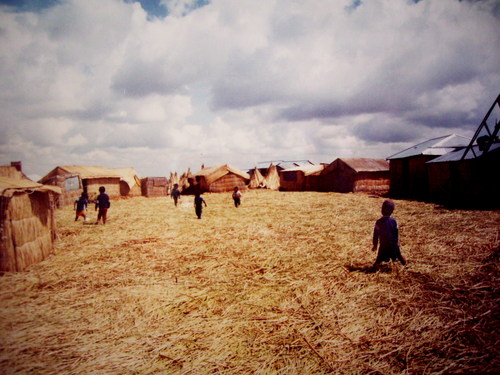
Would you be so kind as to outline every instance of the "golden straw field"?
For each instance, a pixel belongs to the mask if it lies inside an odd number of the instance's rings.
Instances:
[[[113,200],[106,226],[75,222],[72,206],[57,211],[58,238],[54,255],[24,272],[0,275],[0,374],[393,374],[482,374],[499,372],[499,245],[500,211],[451,210],[427,203],[397,200],[394,215],[399,224],[401,248],[409,266],[388,263],[375,273],[370,270],[376,254],[371,251],[372,230],[384,199],[365,195],[307,192],[246,191],[239,209],[233,206],[230,193],[204,194],[207,204],[201,220],[196,219],[191,196],[183,196],[177,208],[169,198],[137,198]],[[90,221],[95,222],[96,212],[90,207]]]

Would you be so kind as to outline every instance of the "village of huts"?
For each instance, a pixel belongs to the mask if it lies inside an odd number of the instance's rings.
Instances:
[[[15,289],[3,290],[1,373],[50,374],[150,374],[460,374],[499,373],[498,224],[498,170],[500,159],[499,122],[489,118],[490,109],[470,139],[454,133],[422,139],[410,147],[380,158],[331,156],[328,160],[268,160],[245,166],[227,164],[204,166],[192,171],[171,171],[169,176],[138,176],[133,166],[56,165],[36,182],[23,173],[22,160],[0,167],[0,274]],[[370,252],[375,221],[385,198],[395,200],[402,250],[409,263],[404,266],[392,261],[374,269],[375,252]],[[96,226],[93,206],[102,185],[111,199],[111,224]],[[74,217],[75,201],[86,192],[92,224]],[[203,193],[207,204],[201,220],[194,220],[193,197]],[[174,188],[181,192],[180,203],[166,208]],[[243,195],[241,208],[229,198],[236,187]],[[499,95],[492,107],[500,107]]]
[[[91,202],[98,195],[100,186],[105,186],[107,194],[112,198],[141,196],[150,197],[169,196],[175,183],[183,194],[230,192],[237,186],[240,190],[251,189],[265,189],[285,191],[307,191],[353,193],[362,193],[397,198],[414,199],[452,205],[498,206],[497,175],[500,151],[500,143],[498,139],[499,124],[489,125],[486,116],[477,129],[473,140],[453,133],[425,140],[384,159],[356,158],[336,158],[331,161],[316,164],[308,160],[273,160],[260,162],[252,168],[240,169],[229,164],[207,167],[203,165],[200,170],[193,174],[190,169],[181,173],[174,171],[167,177],[139,177],[133,167],[115,168],[100,166],[57,166],[36,182],[31,181],[23,174],[21,161],[12,162],[10,166],[0,166],[0,175],[2,179],[2,232],[1,271],[20,270],[37,260],[43,260],[50,251],[56,230],[53,218],[53,209],[72,205],[82,192],[86,192]],[[32,231],[27,223],[34,222],[37,214],[51,219],[37,221],[38,229]],[[500,105],[498,96],[492,107]],[[38,194],[26,194],[35,190]]]

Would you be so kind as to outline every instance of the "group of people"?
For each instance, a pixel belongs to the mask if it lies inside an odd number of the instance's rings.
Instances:
[[[203,210],[203,206],[207,207],[207,204],[203,197],[202,197],[200,191],[195,193],[194,203],[195,213],[198,219],[202,219],[201,218]],[[235,207],[239,207],[241,204],[241,199],[242,195],[238,187],[234,187],[232,195],[232,198],[234,202]],[[174,184],[174,186],[171,193],[171,197],[174,201],[175,206],[177,206],[179,199],[181,195],[178,184]]]
[[[105,192],[105,187],[101,186],[99,189],[99,194],[95,201],[95,209],[98,213],[96,224],[102,221],[103,224],[106,224],[107,218],[107,212],[111,205],[109,196]],[[88,195],[86,192],[82,192],[81,196],[74,202],[74,208],[76,211],[75,222],[80,218],[78,217],[83,217],[84,221],[87,221],[86,210],[88,206]]]
[[[381,211],[382,217],[377,220],[374,227],[372,251],[378,251],[374,266],[375,269],[383,262],[394,261],[398,260],[404,265],[406,265],[406,261],[401,252],[399,244],[399,233],[397,221],[391,216],[395,208],[395,203],[391,200],[385,200],[382,205]],[[109,197],[105,192],[105,187],[101,186],[98,191],[100,192],[95,201],[95,209],[98,213],[96,225],[102,220],[102,224],[106,224],[107,216],[107,211],[110,207],[110,201]],[[87,221],[85,211],[88,204],[88,196],[84,191],[79,199],[75,201],[76,216],[75,221],[81,216]],[[206,202],[199,192],[195,193],[194,203],[195,213],[198,219],[202,218],[203,206],[207,206]],[[241,199],[242,195],[238,187],[235,187],[232,193],[232,197],[235,207],[241,206]],[[176,207],[181,195],[177,184],[175,184],[170,196],[174,201]]]

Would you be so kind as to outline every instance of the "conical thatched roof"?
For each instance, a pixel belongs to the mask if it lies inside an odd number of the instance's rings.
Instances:
[[[261,173],[257,167],[255,167],[251,174],[250,182],[249,184],[249,188],[261,188],[265,187],[265,180]]]
[[[266,187],[267,188],[273,190],[278,190],[280,187],[280,178],[277,169],[277,167],[271,163],[264,178],[264,183]]]

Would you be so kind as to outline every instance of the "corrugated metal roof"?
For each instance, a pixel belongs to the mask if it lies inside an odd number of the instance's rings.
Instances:
[[[319,174],[323,170],[325,166],[323,164],[320,164],[316,165],[312,165],[298,166],[291,168],[286,169],[281,172],[283,173],[290,172],[299,171],[303,172],[305,176],[315,175]]]
[[[372,172],[385,171],[389,171],[389,163],[384,159],[357,158],[342,158],[338,159],[344,162],[357,172]]]
[[[432,160],[426,163],[433,163],[446,162],[457,161],[461,160],[463,155],[464,155],[465,149],[461,149],[453,151],[447,153]],[[482,153],[479,149],[479,145],[473,145],[473,152],[468,152],[465,158],[465,160],[475,159],[477,157],[474,155],[482,155]],[[490,146],[489,153],[496,150],[500,150],[500,143],[495,143]]]
[[[434,155],[439,156],[455,150],[459,148],[467,147],[471,140],[471,139],[454,134],[431,139],[411,147],[393,155],[388,157],[387,160],[404,158],[421,155]]]

